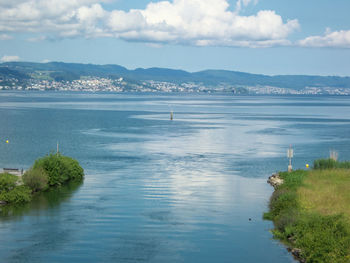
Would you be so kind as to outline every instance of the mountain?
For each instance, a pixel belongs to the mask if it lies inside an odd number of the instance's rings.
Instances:
[[[164,68],[147,68],[149,69],[139,68],[134,70],[130,70],[119,65],[101,65],[57,62],[42,63],[22,62],[8,62],[0,64],[0,78],[9,77],[17,78],[21,80],[30,78],[49,79],[59,81],[70,81],[81,78],[83,76],[99,77],[117,79],[121,77],[128,79],[136,83],[144,81],[154,81],[169,82],[178,84],[185,83],[199,83],[205,86],[211,87],[223,85],[228,87],[230,86],[235,87],[260,86],[265,87],[267,86],[297,90],[304,89],[308,87],[350,89],[350,77],[326,76],[288,75],[281,75],[273,76],[258,74],[253,74],[241,72],[224,70],[207,70],[193,73],[181,70],[168,69]]]

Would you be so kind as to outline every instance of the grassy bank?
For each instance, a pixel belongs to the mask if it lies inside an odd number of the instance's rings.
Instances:
[[[348,164],[326,160],[317,160],[314,165],[315,169],[309,171],[299,170],[290,173],[284,172],[279,175],[285,182],[276,188],[270,200],[269,207],[270,211],[264,215],[264,218],[274,221],[275,228],[273,231],[274,236],[279,239],[295,252],[301,261],[308,262],[350,262],[350,169],[346,169]]]
[[[32,168],[31,168],[21,177],[6,173],[0,173],[0,204],[19,204],[28,202],[32,199],[32,195],[37,192],[46,191],[50,187],[62,185],[67,183],[70,181],[81,181],[84,176],[84,171],[77,161],[69,157],[58,154],[50,154],[40,159],[36,160]]]

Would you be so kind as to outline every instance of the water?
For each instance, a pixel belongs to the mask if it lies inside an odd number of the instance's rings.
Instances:
[[[327,157],[331,148],[337,150],[341,159],[350,159],[350,100],[346,97],[244,97],[201,95],[100,94],[33,92],[0,92],[0,167],[29,168],[36,158],[56,150],[57,140],[62,153],[77,158],[85,170],[86,176],[84,183],[70,185],[36,196],[31,203],[15,209],[3,208],[0,217],[0,253],[2,262],[279,262],[295,262],[284,247],[273,239],[269,230],[273,227],[271,222],[261,220],[273,189],[265,181],[272,172],[287,169],[286,151],[291,143],[295,149],[294,168],[302,168],[316,158]],[[174,110],[174,120],[170,121],[170,110]]]

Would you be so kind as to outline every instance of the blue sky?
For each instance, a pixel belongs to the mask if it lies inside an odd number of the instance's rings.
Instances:
[[[350,0],[307,0],[171,0],[166,1],[128,0],[0,0],[0,61],[57,61],[102,64],[119,64],[129,68],[146,67],[163,67],[197,71],[205,69],[223,69],[274,75],[279,74],[306,74],[350,76]]]

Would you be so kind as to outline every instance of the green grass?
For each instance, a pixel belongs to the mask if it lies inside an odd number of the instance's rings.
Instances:
[[[275,228],[273,231],[274,236],[291,248],[297,248],[301,249],[301,256],[308,262],[328,262],[337,263],[350,262],[350,173],[350,169],[339,169],[340,165],[337,164],[330,169],[316,169],[308,171],[300,170],[294,171],[290,173],[284,172],[279,174],[284,180],[284,184],[278,187],[270,198],[269,208],[269,212],[264,214],[264,218],[274,221]]]
[[[297,192],[301,209],[305,211],[309,211],[326,215],[342,214],[350,221],[350,169],[330,169],[328,170],[314,170],[310,171],[309,175],[304,181],[304,186],[299,188]]]

